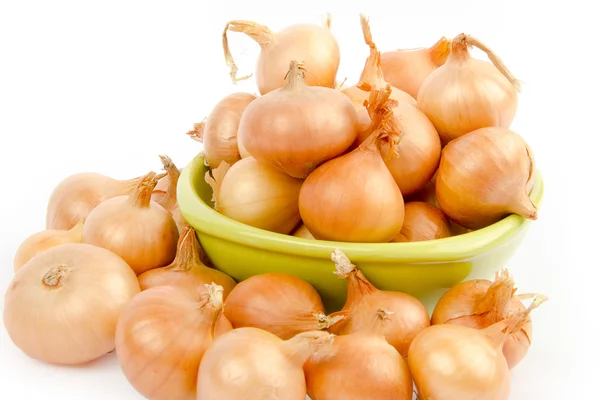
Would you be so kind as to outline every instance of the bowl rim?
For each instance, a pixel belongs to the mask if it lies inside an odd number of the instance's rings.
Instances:
[[[378,262],[385,263],[409,262],[418,263],[438,263],[471,259],[503,244],[533,222],[514,214],[484,228],[452,237],[420,242],[376,243],[363,243],[341,242],[306,239],[267,231],[238,222],[219,213],[201,199],[194,189],[194,181],[197,177],[197,171],[205,168],[203,151],[189,162],[183,170],[177,185],[177,198],[181,212],[184,218],[195,230],[207,235],[243,245],[289,255],[318,258],[330,257],[332,249],[337,248],[352,256],[355,261],[367,260],[377,255]],[[544,182],[541,173],[536,169],[534,177],[535,181],[530,197],[535,205],[539,208],[544,194]]]

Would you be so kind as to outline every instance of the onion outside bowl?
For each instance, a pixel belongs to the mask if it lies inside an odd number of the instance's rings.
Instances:
[[[216,268],[226,273],[239,282],[254,275],[273,272],[289,273],[305,280],[312,284],[320,294],[329,313],[338,310],[343,306],[346,296],[346,282],[334,275],[334,264],[329,257],[335,248],[342,250],[376,287],[382,290],[400,291],[414,295],[431,311],[443,293],[456,284],[468,279],[492,279],[496,271],[504,267],[519,246],[531,222],[517,215],[510,215],[498,222],[485,228],[453,237],[429,241],[408,243],[353,243],[311,240],[270,232],[240,223],[220,214],[212,208],[212,189],[205,181],[205,174],[208,170],[201,152],[184,169],[178,183],[177,197],[182,216],[195,230],[202,246]],[[543,196],[544,186],[541,174],[536,170],[535,183],[530,196],[535,205],[539,208]]]

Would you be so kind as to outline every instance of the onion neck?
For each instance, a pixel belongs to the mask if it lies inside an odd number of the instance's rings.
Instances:
[[[169,157],[165,155],[160,155],[161,162],[169,180],[169,185],[167,189],[166,193],[161,202],[164,207],[169,210],[176,205],[177,201],[176,192],[177,188],[178,180],[180,176],[180,172]]]
[[[151,172],[146,174],[130,196],[129,198],[134,205],[140,208],[148,208],[150,205],[151,198],[153,191],[157,184],[160,177],[164,176],[164,174],[158,176],[155,172]]]
[[[451,48],[450,41],[445,37],[443,37],[437,42],[429,49],[430,53],[431,59],[434,65],[439,66],[443,65],[447,60],[450,54]]]
[[[385,80],[381,66],[381,62],[380,53],[373,41],[371,32],[368,20],[365,15],[361,14],[360,16],[361,22],[361,26],[365,43],[370,47],[370,53],[367,59],[359,80],[360,84],[367,83],[376,88],[384,88],[387,84]]]
[[[63,280],[67,275],[73,268],[65,264],[61,264],[51,269],[43,276],[42,281],[43,285],[49,288],[58,288],[63,286]]]
[[[176,271],[189,271],[195,268],[204,267],[201,256],[203,251],[197,239],[194,229],[191,226],[187,225],[182,228],[179,239],[178,246],[175,258],[171,264],[171,265],[166,268]]]
[[[364,275],[349,259],[341,250],[335,249],[332,253],[331,258],[335,265],[336,270],[335,274],[341,278],[346,279],[348,288],[346,302],[344,309],[346,310],[359,301],[363,296],[372,294],[378,291],[367,279]]]
[[[321,350],[326,346],[332,345],[334,340],[334,335],[323,331],[310,331],[300,333],[292,338],[282,342],[283,349],[282,351],[291,361],[300,366],[304,365],[307,359],[317,352]]]
[[[297,90],[305,87],[306,85],[304,80],[305,76],[305,70],[302,66],[298,61],[293,60],[290,63],[289,69],[285,77],[286,84],[285,82],[284,88],[291,90]]]
[[[475,313],[478,315],[485,315],[489,326],[490,325],[502,320],[507,316],[511,300],[515,292],[514,282],[507,270],[503,270],[496,278],[483,297],[475,309]]]
[[[463,33],[461,33],[452,40],[451,47],[449,58],[455,61],[460,61],[458,62],[466,61],[471,58],[468,48],[467,35]]]

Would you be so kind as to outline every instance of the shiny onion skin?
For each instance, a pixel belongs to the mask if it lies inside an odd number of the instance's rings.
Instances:
[[[341,311],[349,315],[347,319],[331,327],[330,332],[335,334],[342,335],[350,334],[361,330],[371,323],[373,316],[378,310],[383,309],[390,313],[386,322],[385,337],[388,343],[394,347],[402,356],[406,357],[412,341],[422,330],[430,326],[430,317],[425,307],[419,300],[412,296],[401,292],[381,291],[374,286],[355,265],[353,265],[344,253],[337,249],[332,252],[332,260],[336,265],[336,275],[347,280],[348,289],[347,299]],[[335,317],[336,313],[330,316]]]
[[[213,201],[218,212],[236,221],[261,229],[284,234],[289,234],[300,221],[298,199],[302,181],[273,168],[267,164],[258,162],[252,156],[241,160],[231,167],[224,163],[219,168],[212,170],[212,177],[208,171],[205,175],[205,181],[213,188]]]
[[[463,227],[470,229],[479,229],[496,222],[510,214],[517,214],[525,218],[533,220],[537,219],[537,209],[529,197],[529,190],[533,181],[535,166],[531,150],[521,136],[507,129],[494,127],[495,128],[484,128],[471,132],[449,143],[443,150],[436,180],[436,197],[442,211],[450,218]]]
[[[123,258],[138,275],[150,269],[164,266],[170,264],[175,257],[179,235],[177,226],[170,213],[151,199],[152,192],[157,182],[159,176],[152,172],[147,174],[142,181],[131,195],[116,197],[103,202],[92,211],[85,222],[82,237],[83,242],[106,248]]]
[[[412,242],[432,240],[444,238],[452,236],[452,230],[449,219],[439,209],[428,203],[424,202],[406,202],[405,209],[404,223],[401,232],[391,241],[396,242]]]
[[[387,315],[386,310],[378,310],[371,322],[363,330],[349,334],[335,337],[333,347],[328,354],[318,354],[309,358],[304,366],[307,385],[307,394],[313,400],[343,399],[348,400],[380,400],[384,399],[405,400],[413,400],[413,383],[407,363],[394,347],[387,343],[384,334]]]
[[[331,19],[329,15],[324,26],[309,24],[298,24],[289,26],[276,34],[267,27],[251,21],[229,21],[226,25],[222,36],[224,53],[227,64],[231,69],[230,75],[234,83],[240,80],[247,79],[250,75],[240,78],[236,77],[238,69],[229,50],[227,31],[241,32],[247,35],[259,44],[261,49],[256,68],[255,77],[260,94],[264,95],[285,85],[285,76],[291,60],[300,60],[308,71],[305,81],[306,85],[334,88],[337,73],[340,61],[340,50],[337,41],[330,31]]]
[[[306,386],[303,366],[308,358],[321,350],[325,355],[334,341],[333,336],[323,331],[303,332],[288,340],[284,341],[269,332],[256,328],[247,327],[235,329],[219,337],[205,353],[198,372],[197,400],[227,400],[231,399],[258,400],[274,399],[281,400],[306,400]]]
[[[469,132],[483,127],[501,127],[508,128],[514,119],[517,109],[520,84],[492,51],[472,36],[460,34],[452,42],[450,56],[444,65],[432,72],[422,85],[417,98],[418,108],[427,115],[436,128],[444,144]],[[468,49],[472,45],[485,52],[492,63],[472,58]]]
[[[441,155],[441,145],[439,136],[433,125],[425,115],[415,107],[409,104],[399,103],[393,110],[393,116],[402,138],[394,147],[397,157],[386,157],[385,162],[404,197],[415,193],[424,187],[431,179],[438,167]],[[358,111],[359,133],[356,140],[359,144],[368,138],[368,127],[371,122],[367,108]]]
[[[206,266],[203,260],[207,257],[199,243],[194,230],[191,226],[187,225],[182,229],[177,248],[177,252],[174,261],[168,266],[151,269],[139,275],[138,279],[142,290],[160,286],[176,286],[180,288],[188,290],[192,293],[202,292],[206,291],[206,285],[214,283],[221,286],[223,299],[226,299],[237,283],[228,275],[216,269]]]
[[[134,388],[145,397],[152,400],[196,400],[197,373],[202,357],[216,338],[232,329],[231,325],[224,317],[222,311],[222,288],[214,283],[205,287],[204,292],[192,293],[176,286],[159,286],[144,291],[135,297],[124,310],[119,319],[116,331],[116,352],[125,376]]]
[[[117,321],[123,309],[140,290],[136,276],[125,262],[112,252],[92,245],[80,243],[66,243],[49,249],[36,255],[17,272],[6,292],[3,312],[4,324],[11,340],[28,356],[47,363],[69,365],[83,364],[96,359],[114,350]]]
[[[222,99],[217,103],[208,117],[205,123],[202,136],[203,138],[205,162],[210,168],[216,168],[223,161],[231,165],[241,158],[239,153],[237,136],[239,123],[243,112],[250,103],[256,99],[256,96],[248,93],[238,92],[229,95]]]
[[[355,140],[357,133],[357,115],[349,99],[340,92],[334,89],[316,86],[308,86],[304,81],[311,73],[295,61],[288,62],[289,66],[285,86],[253,101],[244,111],[239,127],[239,134],[243,139],[244,147],[253,158],[260,162],[266,163],[292,177],[303,179],[319,165],[342,154]]]
[[[383,159],[380,151],[385,145],[390,149],[398,138],[398,133],[394,126],[389,122],[392,118],[391,109],[396,102],[389,100],[391,89],[385,91],[373,90],[369,105],[374,114],[371,136],[356,149],[342,156],[329,161],[313,171],[303,183],[299,199],[300,214],[303,222],[316,239],[351,242],[388,242],[400,231],[403,222],[404,204],[402,195]]]
[[[381,53],[381,66],[385,80],[395,87],[409,94],[416,99],[421,85],[430,74],[445,63],[450,53],[450,41],[446,38],[442,36],[432,47],[419,49],[402,49]]]
[[[61,181],[52,192],[47,206],[46,229],[69,230],[88,215],[97,205],[106,200],[114,197],[131,194],[144,177],[127,180],[118,180],[96,173],[79,173],[70,176]]]
[[[342,90],[342,92],[351,99],[353,104],[357,111],[364,109],[364,103],[369,100],[370,95],[369,90],[365,90],[361,87],[366,84],[372,89],[385,89],[388,85],[384,77],[381,67],[380,53],[373,41],[368,19],[364,14],[360,15],[361,26],[365,42],[370,47],[370,53],[367,59],[359,80],[358,84]],[[391,89],[390,99],[400,102],[416,106],[416,101],[412,96],[393,86]]]
[[[224,311],[227,318],[232,324],[234,328],[247,327],[259,328],[272,333],[285,340],[303,332],[315,330],[325,330],[346,317],[341,314],[333,318],[326,316],[322,301],[316,290],[307,282],[293,275],[282,273],[267,273],[253,276],[242,281],[236,286],[227,299]]]
[[[51,229],[38,232],[25,239],[16,252],[14,259],[14,271],[16,272],[32,258],[39,253],[56,246],[67,243],[81,243],[82,231],[84,222],[84,218],[72,228],[68,230],[61,230]]]

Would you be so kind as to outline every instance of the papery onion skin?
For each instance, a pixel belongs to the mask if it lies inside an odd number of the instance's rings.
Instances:
[[[88,216],[93,209],[102,202],[111,198],[132,193],[144,177],[140,177],[129,180],[118,180],[96,173],[79,173],[70,176],[61,181],[53,191],[48,202],[46,220],[46,229],[69,230],[80,221]]]
[[[452,236],[452,232],[449,219],[439,209],[425,202],[407,202],[405,205],[405,213],[404,222],[401,232],[391,241],[396,242],[414,242],[441,239]]]
[[[421,85],[430,74],[445,63],[450,53],[450,41],[446,38],[442,36],[431,48],[415,49],[402,49],[381,53],[381,66],[385,80],[395,87],[409,94],[416,99]]]
[[[135,297],[127,306],[119,319],[116,332],[116,351],[124,374],[135,389],[145,397],[152,400],[196,400],[197,371],[204,353],[217,337],[232,329],[231,325],[222,315],[222,295],[216,292],[222,289],[217,285],[206,285],[212,288],[213,293],[195,294],[174,286],[159,286],[144,291]]]
[[[205,285],[214,283],[223,288],[223,297],[225,300],[237,283],[228,275],[218,270],[206,266],[202,260],[206,256],[198,241],[194,229],[188,225],[183,228],[178,242],[177,253],[173,262],[169,265],[165,267],[155,268],[142,273],[138,278],[142,291],[157,286],[175,286],[189,291],[192,293],[202,292],[206,290]]]
[[[241,158],[238,149],[237,136],[239,123],[243,112],[250,103],[257,97],[249,93],[238,92],[229,95],[219,101],[215,106],[205,122],[203,137],[204,151],[205,161],[210,168],[216,168],[223,161],[231,165]]]
[[[213,191],[216,195],[215,209],[224,215],[232,219],[257,228],[284,234],[290,233],[300,220],[298,201],[302,181],[273,168],[267,164],[261,163],[249,156],[239,161],[228,170],[220,182],[207,178],[207,182],[213,185]]]
[[[332,341],[331,336],[325,332],[304,332],[284,342],[276,336],[259,328],[248,328],[235,329],[219,337],[205,353],[198,372],[198,400],[236,399],[253,400],[264,400],[270,398],[281,400],[306,400],[305,376],[302,367],[306,360],[319,349]]]
[[[14,271],[16,272],[32,258],[37,254],[43,251],[61,244],[70,243],[81,243],[81,239],[84,220],[83,218],[82,220],[69,230],[59,230],[51,229],[38,232],[28,237],[19,247],[15,255],[14,262]]]
[[[113,198],[103,202],[92,211],[86,220],[81,241],[108,249],[123,258],[138,275],[150,269],[164,266],[170,264],[175,257],[179,235],[177,226],[170,213],[157,203],[150,200],[153,189],[156,184],[157,178],[155,173],[148,173],[132,195]]]
[[[461,400],[469,399],[486,400],[508,400],[510,392],[510,373],[501,349],[503,338],[491,338],[481,331],[457,325],[444,325],[431,326],[420,333],[413,341],[408,354],[408,363],[420,397],[426,399]]]
[[[519,83],[502,64],[500,59],[473,37],[461,33],[453,40],[450,55],[446,63],[431,73],[421,86],[417,99],[419,109],[427,115],[436,128],[444,144],[469,132],[483,127],[500,127],[509,128],[517,112]],[[470,57],[468,49],[471,44],[487,51],[494,64]]]
[[[513,213],[532,220],[537,219],[537,209],[529,197],[527,189],[534,178],[534,165],[529,147],[522,137],[508,129],[495,127],[480,129],[469,133],[451,142],[443,149],[436,182],[436,197],[443,212],[458,224],[469,229],[479,229],[496,222]]]
[[[402,136],[401,140],[395,145],[396,157],[386,157],[385,162],[404,197],[408,196],[423,188],[431,179],[438,167],[441,155],[441,145],[439,136],[433,125],[425,115],[415,107],[409,104],[399,103],[393,110],[394,118]],[[371,122],[367,111],[364,107],[358,112],[359,132],[356,142],[361,143],[367,139],[367,128]]]
[[[170,157],[163,155],[159,155],[160,158],[167,175],[159,180],[159,184],[165,177],[167,179],[168,185],[165,189],[164,193],[157,193],[156,187],[152,193],[151,200],[156,202],[168,211],[171,215],[180,231],[185,227],[186,223],[180,211],[177,199],[177,186],[181,171],[181,170],[176,167]]]
[[[11,339],[24,353],[33,358],[48,363],[73,365],[87,363],[108,353],[115,348],[115,332],[118,318],[124,308],[140,290],[136,276],[121,258],[107,250],[91,245],[79,243],[69,243],[53,247],[36,255],[17,272],[5,294],[4,313],[4,324]]]
[[[282,339],[286,340],[300,333],[312,330],[327,329],[334,321],[326,317],[322,301],[316,290],[307,282],[290,274],[280,273],[267,273],[253,276],[240,282],[231,293],[225,304],[225,315],[235,328],[246,327],[255,327],[273,333]]]
[[[231,68],[231,76],[234,82],[250,77],[237,78],[237,68],[229,50],[227,35],[227,31],[243,32],[258,43],[262,47],[257,63],[255,77],[260,94],[264,95],[285,85],[285,76],[291,60],[300,60],[309,72],[306,77],[305,83],[310,86],[318,86],[334,88],[337,73],[340,61],[340,50],[337,41],[330,31],[330,20],[329,16],[324,27],[312,24],[298,24],[290,26],[277,33],[273,32],[267,27],[251,21],[231,21],[226,24],[223,34],[223,46],[227,63]]]
[[[290,64],[285,86],[253,101],[244,111],[239,127],[239,134],[243,139],[244,147],[257,161],[269,164],[273,167],[293,177],[303,179],[320,164],[340,155],[354,142],[357,134],[357,119],[356,112],[348,98],[338,91],[326,87],[308,86],[305,82],[305,77],[311,73],[305,70],[294,60]]]

